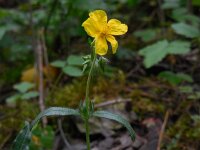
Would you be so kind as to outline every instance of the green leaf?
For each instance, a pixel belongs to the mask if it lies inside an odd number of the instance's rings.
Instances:
[[[16,94],[12,96],[11,96],[6,99],[6,103],[11,104],[15,103],[17,100],[21,98],[21,94]]]
[[[172,84],[175,85],[179,84],[184,81],[190,82],[194,82],[193,81],[192,77],[186,74],[182,73],[178,73],[176,74],[170,71],[164,71],[162,72],[158,75],[158,76],[166,80]]]
[[[152,40],[155,39],[156,35],[156,30],[154,29],[145,29],[147,30],[142,30],[134,32],[134,34],[137,38],[138,37],[142,39],[142,41],[147,42]]]
[[[176,33],[184,36],[189,38],[193,38],[200,37],[200,30],[196,27],[183,23],[175,23],[177,24],[172,24],[172,27]]]
[[[189,22],[193,25],[198,27],[200,23],[200,19],[199,17],[194,15],[195,14],[191,14],[187,11],[189,10],[185,8],[177,8],[179,9],[174,9],[172,12],[172,18],[177,21],[180,22],[185,22],[185,23]]]
[[[193,81],[192,77],[190,75],[183,73],[178,73],[176,74],[178,78],[179,78],[183,81],[186,81],[192,83]]]
[[[184,54],[190,51],[190,44],[189,42],[181,41],[174,41],[170,43],[168,41],[164,40],[151,45],[144,48],[140,50],[139,49],[139,54],[143,56],[144,56],[144,64],[146,68],[149,68],[158,63],[165,57],[169,54]]]
[[[47,109],[39,114],[34,120],[31,124],[31,130],[40,119],[46,116],[63,116],[72,115],[79,116],[80,114],[78,110],[71,109],[69,108],[55,107],[51,107]]]
[[[181,41],[174,41],[172,42],[168,45],[167,50],[169,54],[185,54],[189,52],[190,50],[190,43],[189,42]]]
[[[82,66],[82,65],[84,62],[83,58],[81,57],[83,56],[71,55],[67,58],[67,64],[69,65],[73,65]]]
[[[29,91],[31,92],[24,93],[21,97],[21,99],[24,99],[25,100],[37,97],[39,94],[37,91]]]
[[[14,85],[14,89],[18,90],[19,92],[24,93],[31,89],[31,88],[35,87],[35,84],[27,82],[21,82],[21,83]]]
[[[129,122],[125,119],[119,115],[114,114],[106,111],[97,111],[93,113],[93,116],[98,117],[110,119],[122,124],[125,128],[126,127],[129,132],[132,139],[134,140],[136,135],[135,134],[135,133]]]
[[[51,63],[51,65],[55,67],[62,68],[66,65],[66,62],[61,60],[57,60]]]
[[[30,124],[27,122],[26,121],[25,126],[20,132],[17,136],[15,140],[14,141],[13,145],[12,146],[12,150],[26,150],[26,149],[28,150],[29,145],[31,138],[31,131]]]
[[[31,125],[28,123],[27,122],[24,128],[23,128],[17,136],[13,144],[13,150],[22,150],[27,149],[28,146],[30,142],[31,133],[33,128],[38,122],[41,118],[49,116],[62,116],[73,115],[78,116],[80,115],[78,110],[71,109],[69,108],[55,107],[51,107],[42,112],[35,118],[31,124]]]
[[[63,68],[63,72],[68,75],[74,77],[78,77],[83,75],[82,70],[77,67],[71,66],[67,66]]]
[[[165,56],[166,56],[167,52],[165,48],[168,46],[168,42],[165,40],[161,41],[160,41],[152,45],[148,46],[144,48],[139,51],[139,54],[145,57],[144,62],[145,67],[148,68],[149,68],[154,65],[161,61]]]
[[[164,3],[162,5],[162,9],[169,9],[178,8],[180,5],[180,0],[164,0]]]
[[[181,22],[181,21],[185,21],[185,15],[188,14],[188,10],[185,8],[176,8],[178,9],[174,9],[172,12],[172,16],[171,17],[175,20]]]

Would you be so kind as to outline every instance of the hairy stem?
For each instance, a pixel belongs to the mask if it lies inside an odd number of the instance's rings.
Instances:
[[[89,94],[90,86],[91,78],[95,63],[96,59],[96,54],[94,54],[94,55],[91,66],[88,77],[86,87],[86,94],[85,98],[87,113],[87,115],[84,119],[85,122],[86,136],[87,150],[90,150],[90,136],[89,121],[89,117],[90,117],[89,115],[91,110],[90,109],[90,105]]]
[[[89,119],[86,119],[85,122],[86,136],[87,150],[90,150],[90,137],[89,124]]]
[[[90,109],[89,106],[89,101],[90,103],[89,98],[89,94],[90,86],[91,78],[95,63],[96,59],[96,54],[94,54],[94,58],[93,58],[91,66],[88,77],[87,81],[86,90],[86,94],[85,99],[86,103],[86,107],[89,113],[90,110],[88,109]]]

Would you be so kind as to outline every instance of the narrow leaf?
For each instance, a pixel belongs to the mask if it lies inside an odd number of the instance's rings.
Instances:
[[[97,111],[93,113],[93,116],[98,117],[110,119],[122,124],[125,128],[126,127],[129,132],[132,139],[134,140],[135,138],[135,133],[129,122],[121,116],[119,115],[114,114],[106,111]]]
[[[27,121],[25,126],[20,132],[16,138],[12,146],[12,149],[15,150],[24,150],[28,149],[28,148],[31,138],[31,136],[30,125]]]
[[[60,116],[73,115],[77,116],[80,115],[78,110],[68,108],[56,107],[53,107],[49,108],[39,114],[31,124],[31,130],[32,128],[35,124],[37,124],[38,121],[42,118],[46,116]]]
[[[29,144],[31,139],[31,135],[33,127],[37,124],[40,119],[46,116],[60,116],[73,115],[77,116],[80,115],[78,110],[71,109],[69,108],[55,107],[51,107],[40,113],[36,118],[31,124],[27,123],[26,124],[25,126],[20,132],[17,136],[13,144],[12,149],[15,150],[24,150],[28,149]]]

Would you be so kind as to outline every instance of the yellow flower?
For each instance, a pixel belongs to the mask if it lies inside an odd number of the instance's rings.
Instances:
[[[118,43],[113,35],[122,35],[126,33],[128,29],[127,25],[126,24],[122,24],[119,20],[115,19],[110,19],[112,20],[107,21],[107,14],[102,10],[96,10],[94,11],[89,13],[89,17],[82,25],[89,36],[93,37],[94,39],[95,45],[95,52],[100,55],[104,55],[107,53],[108,47],[107,41],[110,42],[110,43],[112,47],[112,52],[115,53],[118,47]]]

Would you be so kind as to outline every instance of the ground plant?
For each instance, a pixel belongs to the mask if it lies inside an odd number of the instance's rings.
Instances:
[[[78,109],[74,109],[61,107],[52,107],[45,110],[38,115],[31,123],[27,122],[23,129],[19,133],[14,142],[12,149],[15,150],[19,150],[28,149],[31,138],[33,128],[37,125],[41,118],[51,116],[66,116],[71,115],[80,117],[84,120],[85,124],[86,136],[87,150],[90,150],[90,135],[89,119],[92,117],[100,117],[110,119],[118,122],[125,126],[129,132],[132,139],[135,140],[135,133],[128,121],[121,116],[105,111],[99,111],[94,110],[94,104],[90,98],[89,91],[91,79],[93,74],[94,68],[99,66],[104,67],[105,64],[102,64],[101,58],[97,57],[102,57],[106,54],[108,50],[108,46],[107,41],[111,43],[113,55],[115,53],[118,47],[118,43],[113,35],[121,35],[127,32],[128,28],[126,24],[122,24],[119,20],[115,19],[108,20],[106,12],[102,10],[96,10],[89,13],[89,17],[82,25],[89,36],[93,37],[95,39],[91,43],[91,47],[92,51],[90,55],[89,60],[88,59],[82,64],[87,64],[89,68],[89,72],[86,84],[85,100],[81,101]]]

